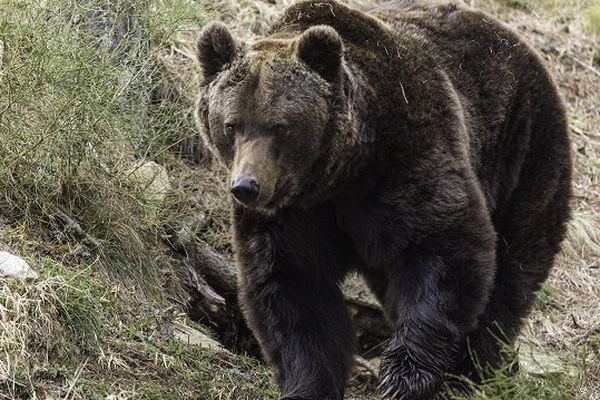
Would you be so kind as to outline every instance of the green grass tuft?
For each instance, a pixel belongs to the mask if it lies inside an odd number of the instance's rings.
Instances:
[[[533,374],[528,371],[524,371],[523,368],[515,370],[515,363],[509,363],[494,372],[493,376],[486,379],[480,384],[464,381],[472,391],[471,395],[459,393],[452,393],[450,397],[453,400],[511,400],[515,399],[526,400],[560,400],[576,398],[577,388],[581,386],[581,378],[576,374],[571,374],[567,371],[555,372],[544,374]],[[505,352],[508,359],[518,360],[517,351],[508,348]],[[575,366],[568,365],[569,370],[575,370]],[[573,363],[574,358],[570,357]]]

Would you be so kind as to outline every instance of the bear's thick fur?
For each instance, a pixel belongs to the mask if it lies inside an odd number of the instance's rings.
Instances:
[[[230,169],[231,189],[236,200],[233,215],[234,239],[240,273],[241,299],[248,321],[269,360],[276,367],[283,399],[341,399],[353,354],[354,335],[338,284],[351,269],[360,271],[379,298],[396,331],[386,344],[381,366],[382,392],[389,399],[431,399],[438,393],[447,374],[461,374],[477,380],[474,356],[484,365],[496,366],[501,361],[499,339],[512,343],[531,308],[536,291],[547,276],[564,235],[569,212],[571,161],[565,112],[556,88],[538,56],[518,35],[488,15],[456,6],[392,5],[359,11],[332,0],[304,1],[287,9],[267,36],[249,45],[236,40],[223,24],[210,24],[198,38],[198,58],[204,72],[204,84],[197,105],[197,121],[207,144]]]

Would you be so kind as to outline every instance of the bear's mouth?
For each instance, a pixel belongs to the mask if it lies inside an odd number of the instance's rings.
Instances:
[[[279,179],[275,187],[273,194],[265,207],[273,210],[277,210],[282,208],[288,206],[292,205],[292,202],[297,192],[297,183],[292,179]]]
[[[281,209],[291,205],[297,193],[298,183],[292,178],[279,177],[278,179],[271,179],[263,183],[258,196],[254,201],[241,201],[233,195],[235,202],[245,207],[268,215],[272,215]],[[274,184],[269,185],[271,182]]]
[[[265,201],[251,205],[245,205],[248,207],[271,215],[283,208],[290,205],[291,200],[293,196],[293,184],[280,179],[276,183],[270,196]]]

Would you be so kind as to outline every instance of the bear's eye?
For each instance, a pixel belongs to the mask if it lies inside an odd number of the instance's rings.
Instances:
[[[234,136],[236,132],[237,129],[235,124],[226,124],[225,127],[225,133],[229,136]]]
[[[287,125],[283,124],[275,124],[271,129],[272,132],[277,135],[282,135],[287,133],[289,129],[289,128]]]

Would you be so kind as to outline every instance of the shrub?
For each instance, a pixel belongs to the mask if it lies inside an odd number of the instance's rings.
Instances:
[[[31,2],[20,0],[7,0],[0,4],[0,159],[0,214],[29,225],[57,225],[57,214],[63,213],[78,222],[93,240],[91,247],[108,271],[137,279],[154,282],[158,274],[157,247],[164,215],[153,197],[144,195],[144,186],[136,185],[133,172],[140,159],[160,160],[180,139],[174,136],[185,123],[188,104],[173,96],[167,103],[151,101],[152,93],[166,84],[158,54],[185,28],[197,29],[206,18],[203,8],[185,0],[167,0],[152,2],[133,0],[114,2],[108,0]],[[119,18],[127,18],[127,25],[136,31],[126,31],[117,37]],[[114,10],[114,3],[127,8]]]

